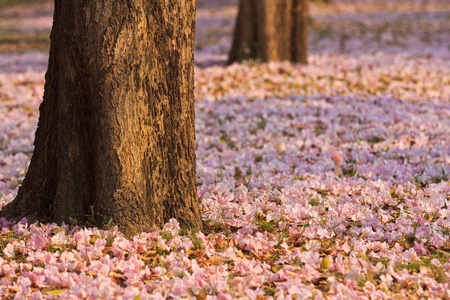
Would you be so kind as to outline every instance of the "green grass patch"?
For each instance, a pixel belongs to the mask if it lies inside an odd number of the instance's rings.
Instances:
[[[0,30],[0,52],[23,52],[32,50],[39,51],[48,51],[50,43],[50,31],[26,32],[15,30]]]
[[[371,138],[366,141],[371,145],[373,145],[381,142],[385,140],[384,138],[376,136],[375,136]]]
[[[277,222],[273,221],[269,222],[266,221],[266,215],[262,213],[259,212],[255,213],[255,214],[253,222],[257,225],[259,229],[263,232],[267,231],[268,232],[273,233],[277,233],[278,231],[278,227]]]

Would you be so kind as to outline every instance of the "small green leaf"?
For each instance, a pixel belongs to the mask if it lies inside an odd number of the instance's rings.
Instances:
[[[329,256],[325,256],[322,261],[321,264],[321,270],[328,270],[332,263],[332,261],[327,257]]]
[[[57,296],[58,295],[59,295],[65,291],[64,289],[62,289],[58,290],[46,291],[44,293],[48,294],[52,294]]]
[[[50,232],[55,235],[60,232],[64,232],[67,231],[63,228],[61,227],[57,227],[55,228]]]
[[[276,265],[272,267],[272,271],[275,273],[276,273],[281,269],[284,267],[281,265]]]

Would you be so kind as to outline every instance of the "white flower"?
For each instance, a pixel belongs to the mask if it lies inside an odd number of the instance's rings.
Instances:
[[[3,252],[6,257],[15,257],[14,248],[14,247],[11,243],[7,243],[9,244],[4,248]]]

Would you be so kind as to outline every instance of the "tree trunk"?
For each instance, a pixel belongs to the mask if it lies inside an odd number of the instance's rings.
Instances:
[[[110,220],[128,235],[161,226],[172,218],[176,218],[184,227],[202,228],[196,191],[194,108],[193,46],[195,17],[195,0],[147,1],[142,0],[130,1],[103,0],[99,1],[68,1],[56,0],[51,41],[49,64],[46,76],[44,99],[40,109],[40,116],[34,144],[35,148],[27,174],[16,198],[1,211],[0,215],[12,219],[27,217],[28,221],[45,220],[82,222],[93,217],[99,226]]]
[[[238,17],[237,18],[232,47],[229,56],[228,64],[250,58],[259,58],[264,61],[281,61],[286,60],[307,64],[308,14],[308,0],[240,0]]]

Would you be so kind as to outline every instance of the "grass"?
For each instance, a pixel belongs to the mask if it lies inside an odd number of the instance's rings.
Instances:
[[[32,50],[43,51],[49,51],[50,36],[50,32],[46,31],[41,31],[33,33],[29,33],[15,30],[0,30],[0,52],[23,52]]]
[[[24,20],[24,18],[29,18],[28,13],[24,16],[22,12],[28,12],[31,8],[32,12],[32,16],[39,16],[43,13],[49,14],[48,10],[51,0],[0,0],[0,17],[2,22],[0,24],[0,52],[20,52],[18,53],[29,51],[49,51],[50,30],[32,30],[23,30],[20,25]],[[8,25],[3,26],[3,21],[6,21]]]

